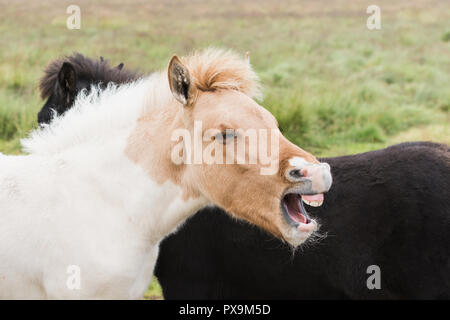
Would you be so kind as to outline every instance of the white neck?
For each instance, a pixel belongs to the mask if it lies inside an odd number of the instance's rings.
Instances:
[[[64,184],[81,184],[74,190],[88,190],[101,199],[104,205],[133,221],[145,238],[155,243],[174,230],[181,223],[199,209],[207,205],[208,201],[203,197],[186,201],[182,199],[181,188],[169,181],[159,184],[151,180],[147,173],[138,165],[131,161],[125,154],[127,140],[135,127],[137,120],[147,108],[159,108],[165,105],[172,97],[168,88],[167,78],[165,74],[156,73],[148,78],[123,87],[110,87],[103,91],[94,87],[89,96],[79,95],[74,107],[63,116],[54,120],[50,126],[36,131],[27,139],[22,142],[24,149],[34,156],[53,159],[55,167],[59,162],[64,162],[64,174],[69,173]],[[85,180],[79,179],[86,176]]]

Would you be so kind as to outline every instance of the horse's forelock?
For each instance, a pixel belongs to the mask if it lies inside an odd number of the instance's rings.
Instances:
[[[225,50],[210,48],[201,52],[196,52],[189,56],[182,58],[182,62],[186,64],[191,74],[198,89],[202,91],[214,91],[220,89],[231,89],[239,91],[253,98],[261,98],[260,86],[258,77],[251,67],[247,60],[230,50]]]

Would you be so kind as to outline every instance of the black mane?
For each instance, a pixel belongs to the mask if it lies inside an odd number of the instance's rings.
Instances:
[[[69,62],[74,68],[79,78],[90,80],[93,83],[98,83],[100,82],[105,84],[112,82],[117,84],[124,83],[137,79],[142,76],[139,72],[130,70],[123,68],[123,63],[122,63],[115,67],[111,67],[108,61],[103,59],[101,56],[99,60],[94,60],[84,56],[79,53],[75,53],[71,56],[67,56],[60,59],[53,60],[47,67],[44,72],[44,76],[41,78],[40,83],[41,98],[44,99],[49,98],[54,92],[59,72],[64,62]]]
[[[72,107],[78,93],[83,90],[90,91],[92,85],[99,85],[105,88],[110,82],[118,85],[134,81],[143,76],[138,72],[125,69],[122,63],[114,67],[110,66],[107,60],[102,57],[98,60],[93,60],[84,56],[79,53],[75,53],[71,56],[67,56],[63,58],[54,60],[48,65],[43,76],[40,81],[40,86],[41,96],[46,102],[37,116],[38,123],[42,125],[50,123],[54,116],[61,115]]]

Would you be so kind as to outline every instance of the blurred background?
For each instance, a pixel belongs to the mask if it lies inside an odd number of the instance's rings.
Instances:
[[[253,67],[261,78],[264,89],[264,98],[260,103],[275,114],[285,135],[297,145],[320,156],[335,156],[366,151],[405,141],[422,140],[450,143],[450,0],[424,1],[420,0],[370,1],[311,0],[307,1],[279,0],[188,0],[135,0],[67,1],[55,0],[21,1],[0,0],[0,152],[13,155],[21,152],[20,139],[36,126],[36,115],[43,104],[39,96],[38,82],[47,64],[53,59],[77,52],[98,59],[101,55],[113,65],[123,62],[127,68],[149,73],[166,67],[172,53],[181,55],[210,46],[231,48],[243,54],[250,50]],[[81,10],[81,29],[69,30],[66,25],[68,5],[77,4]],[[368,6],[375,4],[381,9],[381,30],[369,30],[366,25]],[[160,288],[155,280],[146,295],[150,298],[161,298]]]

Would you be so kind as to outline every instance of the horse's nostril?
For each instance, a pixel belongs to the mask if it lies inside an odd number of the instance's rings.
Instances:
[[[289,174],[292,178],[296,178],[297,179],[303,177],[303,175],[301,171],[299,170],[301,169],[294,169],[289,172]]]
[[[303,177],[307,177],[311,174],[309,173],[307,168],[302,168],[304,169],[300,169],[302,170],[300,171]]]

